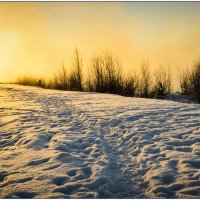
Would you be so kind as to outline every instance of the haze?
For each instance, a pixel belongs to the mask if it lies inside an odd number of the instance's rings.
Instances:
[[[90,56],[103,50],[110,50],[120,58],[123,68],[129,70],[139,67],[142,59],[148,59],[149,63],[152,68],[157,67],[161,64],[169,65],[174,71],[181,67],[189,67],[200,54],[200,2],[33,2],[0,2],[0,82],[12,81],[18,76],[24,75],[45,76],[52,76],[61,66],[63,61],[68,68],[71,65],[74,49],[78,48],[83,58],[83,63],[86,69],[90,64]]]

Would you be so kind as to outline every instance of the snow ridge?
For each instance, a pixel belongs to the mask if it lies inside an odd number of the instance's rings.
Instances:
[[[173,102],[169,101],[122,97],[118,95],[74,92],[65,92],[14,85],[0,85],[0,198],[123,198],[200,198],[200,105]]]

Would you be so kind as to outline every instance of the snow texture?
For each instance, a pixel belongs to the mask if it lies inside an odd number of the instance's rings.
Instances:
[[[15,85],[0,85],[0,198],[7,198],[200,198],[200,105],[161,100],[123,97],[118,95],[78,92],[67,92]]]

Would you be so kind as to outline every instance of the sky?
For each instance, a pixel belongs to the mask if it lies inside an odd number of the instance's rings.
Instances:
[[[91,56],[102,51],[108,50],[118,57],[123,68],[128,71],[139,68],[142,60],[148,60],[151,69],[157,68],[161,65],[168,65],[175,71],[180,68],[185,67],[190,67],[200,56],[200,2],[0,2],[0,82],[12,81],[19,76],[30,75],[41,77],[50,77],[60,69],[63,62],[68,69],[72,66],[73,55],[76,47],[82,56],[84,68],[89,67]]]

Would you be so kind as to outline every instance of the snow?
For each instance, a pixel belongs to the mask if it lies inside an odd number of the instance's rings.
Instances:
[[[200,198],[200,106],[196,104],[190,104],[164,100],[147,99],[123,97],[118,95],[50,90],[33,87],[0,84],[0,91],[0,198]]]
[[[172,93],[168,95],[167,96],[165,99],[165,100],[178,101],[176,102],[189,103],[190,102],[188,98],[184,95],[182,95],[178,93]]]

